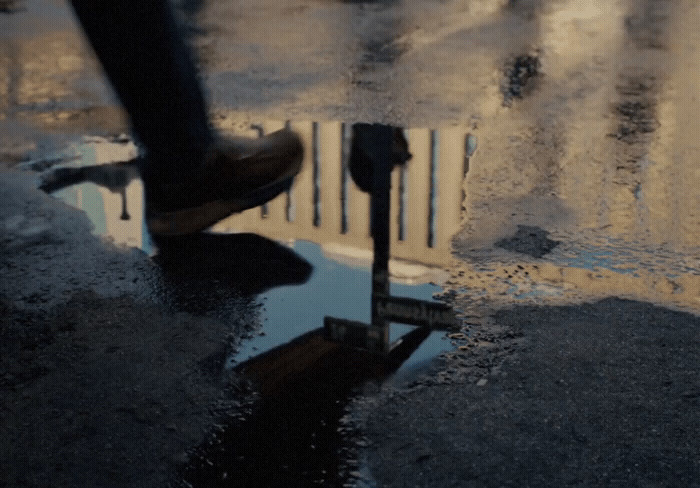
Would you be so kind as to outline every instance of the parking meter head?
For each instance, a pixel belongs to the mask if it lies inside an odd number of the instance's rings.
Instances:
[[[351,176],[356,185],[363,191],[368,193],[372,191],[373,168],[377,161],[379,133],[388,126],[377,124],[357,123],[352,125],[352,137],[349,166]],[[391,127],[392,132],[391,151],[391,163],[392,167],[405,164],[412,156],[408,150],[408,143],[401,128]]]

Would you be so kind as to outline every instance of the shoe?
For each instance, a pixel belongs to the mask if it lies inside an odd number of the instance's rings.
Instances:
[[[294,178],[300,172],[303,156],[303,147],[300,139],[294,132],[284,129],[257,139],[243,138],[218,138],[204,157],[204,162],[176,181],[164,181],[156,176],[148,174],[148,167],[143,171],[146,200],[146,223],[152,236],[172,236],[192,234],[203,230],[228,216],[263,204],[290,188]]]

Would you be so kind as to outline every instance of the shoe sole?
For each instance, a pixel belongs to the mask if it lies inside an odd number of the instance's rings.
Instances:
[[[206,229],[230,215],[259,206],[271,200],[283,192],[287,191],[291,188],[295,174],[282,180],[273,182],[248,194],[229,199],[221,199],[206,202],[200,206],[168,212],[156,212],[146,218],[149,231],[153,236],[178,236],[196,233]]]

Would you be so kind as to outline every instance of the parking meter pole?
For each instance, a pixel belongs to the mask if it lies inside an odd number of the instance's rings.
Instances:
[[[390,237],[389,227],[390,215],[391,157],[392,131],[391,127],[387,126],[376,125],[373,140],[374,146],[372,151],[374,156],[373,175],[373,187],[371,197],[371,228],[374,246],[374,257],[372,271],[372,326],[382,328],[382,343],[386,351],[389,346],[389,322],[378,315],[377,298],[390,295],[389,276],[388,269]]]

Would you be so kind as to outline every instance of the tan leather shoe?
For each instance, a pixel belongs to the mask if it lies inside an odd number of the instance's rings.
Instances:
[[[303,148],[300,138],[294,132],[284,129],[257,139],[243,138],[219,138],[212,146],[203,163],[188,174],[173,181],[162,181],[144,174],[146,201],[146,220],[149,231],[155,236],[170,236],[190,234],[203,230],[230,215],[265,203],[291,187],[295,175],[300,171],[303,157]]]

